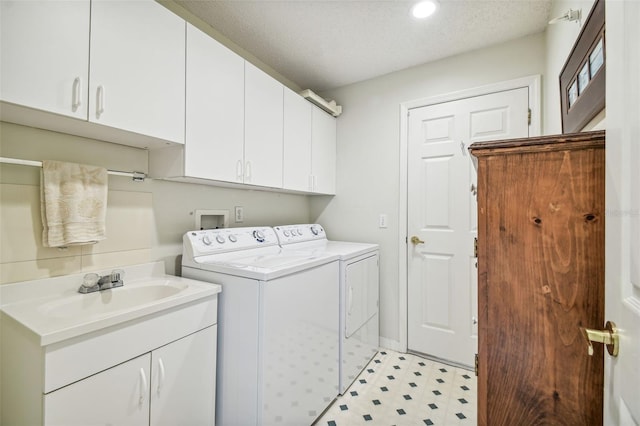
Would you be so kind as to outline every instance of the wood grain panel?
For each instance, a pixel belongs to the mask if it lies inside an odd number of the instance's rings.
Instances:
[[[603,353],[600,347],[591,358],[579,327],[603,328],[604,318],[604,132],[595,132],[587,136],[563,137],[561,142],[552,137],[472,145],[472,154],[478,157],[479,271],[479,378],[478,425],[602,425]]]

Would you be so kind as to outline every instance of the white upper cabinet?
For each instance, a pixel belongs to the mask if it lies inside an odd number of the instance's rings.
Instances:
[[[245,106],[244,183],[277,188],[283,188],[283,85],[253,65],[245,61]]]
[[[243,182],[244,140],[244,60],[209,36],[191,25],[187,23],[186,82],[186,132],[184,168],[184,174],[192,177],[233,182]]]
[[[87,119],[90,4],[89,0],[69,1],[15,1],[1,0],[0,5],[1,34],[0,65],[0,100],[10,103],[29,106],[36,109],[72,117]]]
[[[312,191],[311,166],[312,145],[311,134],[312,104],[288,88],[284,88],[284,162],[283,167],[284,189],[303,191]]]
[[[336,190],[336,119],[332,116],[317,107],[313,106],[312,119],[312,181],[313,185],[312,192],[324,194],[335,194]]]
[[[185,21],[158,3],[152,0],[125,1],[93,0],[91,7],[91,37],[89,100],[89,121],[177,143],[184,143],[185,99]]]

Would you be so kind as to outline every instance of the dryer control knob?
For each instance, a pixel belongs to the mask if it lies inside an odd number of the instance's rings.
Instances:
[[[225,241],[224,237],[222,235],[218,235],[216,238],[216,240],[219,244],[223,244]]]
[[[317,236],[319,234],[319,230],[314,226],[311,226],[310,229],[312,233],[312,234]]]
[[[202,239],[203,243],[206,245],[210,245],[212,242],[209,236],[205,234]]]
[[[230,242],[234,243],[237,242],[237,237],[235,235],[231,234],[228,238]]]
[[[253,237],[259,242],[263,242],[265,241],[265,237],[263,232],[259,230],[255,230],[254,232],[253,230]]]

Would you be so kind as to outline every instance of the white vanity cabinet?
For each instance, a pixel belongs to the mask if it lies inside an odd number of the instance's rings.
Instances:
[[[66,1],[23,1],[2,0],[0,4],[0,26],[2,45],[0,52],[0,99],[5,102],[32,107],[41,110],[87,120],[87,102],[89,47],[90,0]]]
[[[168,426],[181,425],[214,425],[215,415],[216,354],[217,326],[212,326],[153,351],[151,355],[150,424],[154,426],[164,425]]]
[[[0,424],[13,426],[114,424],[119,425],[169,425],[184,424],[213,425],[215,420],[216,361],[217,345],[217,303],[221,286],[163,274],[164,262],[124,267],[128,279],[123,287],[87,294],[77,293],[77,283],[82,283],[83,273],[0,286],[0,381],[1,395]]]
[[[171,425],[184,424],[213,425],[215,417],[216,326],[211,326],[155,350],[52,392],[44,396],[44,425],[82,426],[96,423],[122,425]]]
[[[91,5],[90,72],[89,101],[89,121],[177,143],[184,143],[185,79],[185,21],[153,0],[121,1],[93,0]]]
[[[44,396],[44,425],[82,426],[92,424],[107,424],[131,426],[149,425],[149,393],[148,380],[151,355],[147,354],[121,364],[60,389]]]
[[[280,83],[250,63],[245,61],[245,129],[243,183],[282,189],[283,183],[283,106],[284,86]]]

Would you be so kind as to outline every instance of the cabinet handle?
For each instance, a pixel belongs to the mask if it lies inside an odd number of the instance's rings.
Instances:
[[[76,77],[74,80],[73,84],[72,93],[73,98],[72,107],[72,111],[75,112],[81,105],[81,99],[82,95],[81,92],[81,82],[80,77]]]
[[[246,162],[245,171],[245,181],[247,182],[251,182],[252,173],[251,168],[251,162],[249,161]]]
[[[104,87],[101,85],[97,87],[96,102],[97,103],[96,110],[96,116],[99,120],[100,116],[104,113],[104,100],[105,96]]]
[[[236,170],[236,177],[238,181],[242,182],[243,173],[242,166],[242,161],[240,160],[237,161]]]
[[[139,377],[140,375],[140,390],[139,405],[142,406],[144,402],[145,396],[148,391],[148,384],[145,372],[143,368],[140,368]]]
[[[158,395],[160,395],[160,392],[162,387],[165,380],[165,370],[163,362],[161,358],[159,358],[158,361],[159,374],[157,390]]]

